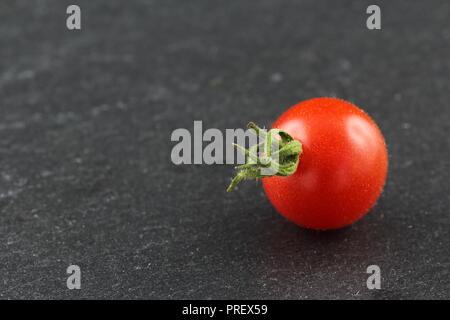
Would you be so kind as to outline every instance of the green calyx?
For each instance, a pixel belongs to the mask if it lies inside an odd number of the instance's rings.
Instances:
[[[297,169],[299,161],[299,157],[302,152],[302,146],[300,142],[296,140],[288,133],[279,129],[272,129],[268,131],[259,127],[251,122],[246,126],[250,129],[258,136],[258,143],[248,149],[233,143],[237,149],[244,153],[245,157],[245,163],[234,168],[238,170],[238,172],[229,185],[227,192],[232,191],[241,180],[249,178],[255,178],[255,179],[277,175],[280,176],[288,176],[293,174]]]

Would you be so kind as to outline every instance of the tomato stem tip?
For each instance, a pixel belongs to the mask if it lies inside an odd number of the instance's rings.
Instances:
[[[258,138],[258,143],[248,149],[236,144],[232,144],[245,155],[245,163],[235,167],[238,171],[228,187],[227,192],[231,191],[244,179],[252,178],[257,179],[276,175],[281,176],[288,176],[294,173],[297,169],[299,161],[299,157],[302,152],[302,146],[300,142],[296,140],[288,133],[279,129],[272,129],[268,131],[261,128],[251,121],[247,126]]]

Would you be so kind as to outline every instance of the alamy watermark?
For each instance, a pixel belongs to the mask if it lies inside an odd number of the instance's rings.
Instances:
[[[372,30],[380,30],[381,28],[381,10],[379,6],[377,5],[369,5],[366,10],[366,13],[371,15],[367,18],[366,23],[366,25],[367,29]]]
[[[66,14],[69,15],[66,19],[66,25],[67,29],[72,30],[81,30],[81,10],[80,6],[75,4],[70,4],[66,9]],[[372,30],[381,30],[381,8],[377,5],[374,4],[367,7],[366,12],[369,15],[366,21],[366,25],[367,29]]]
[[[368,289],[370,290],[377,289],[381,289],[381,270],[379,266],[377,265],[370,265],[369,267],[368,265],[366,272],[371,275],[367,278],[366,284]]]
[[[76,289],[81,289],[81,270],[79,266],[77,265],[71,265],[67,268],[66,273],[70,275],[69,276],[66,282],[67,288],[71,290]]]
[[[248,123],[248,129],[226,129],[224,134],[218,129],[213,128],[203,131],[203,121],[194,121],[193,135],[188,129],[180,128],[173,131],[170,140],[177,143],[171,151],[171,160],[175,165],[188,164],[235,164],[238,171],[227,190],[231,191],[242,180],[246,178],[258,178],[274,176],[287,176],[292,174],[296,171],[302,149],[301,143],[293,138],[289,133],[279,129],[273,129],[267,130],[259,127],[253,123]],[[240,150],[237,155],[235,149]]]
[[[72,30],[81,30],[81,8],[77,5],[72,4],[67,7],[66,12],[69,15],[66,20],[66,25],[67,29]]]

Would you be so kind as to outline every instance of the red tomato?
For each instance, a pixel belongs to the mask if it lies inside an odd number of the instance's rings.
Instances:
[[[380,196],[386,180],[388,161],[386,145],[382,134],[373,120],[363,111],[351,103],[333,98],[315,98],[300,103],[290,108],[277,119],[272,127],[284,130],[301,143],[303,148],[297,171],[288,177],[276,176],[263,178],[263,186],[268,198],[274,206],[283,216],[301,226],[316,229],[333,229],[346,226],[358,220],[370,210]]]

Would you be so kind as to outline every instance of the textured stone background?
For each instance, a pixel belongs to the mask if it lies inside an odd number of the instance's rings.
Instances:
[[[376,1],[382,8],[382,31],[368,31],[365,26],[367,1],[271,1],[267,0],[189,1],[159,0],[33,1],[1,1],[0,7],[0,298],[264,298],[283,299],[328,298],[358,299],[449,298],[449,235],[450,49],[450,3],[446,1]],[[239,191],[227,195],[224,191],[233,173],[232,166],[174,166],[170,160],[170,133],[178,127],[192,128],[193,120],[203,120],[206,127],[227,128],[243,127],[249,119],[268,126],[286,107],[315,96],[337,96],[361,106],[377,121],[387,140],[390,156],[389,179],[379,203],[364,219],[350,227],[332,232],[316,232],[299,228],[278,215],[264,196],[260,185],[252,182],[241,185]],[[82,7],[82,31],[72,32],[65,29],[65,8],[74,2]],[[370,291],[365,287],[367,265],[378,264],[382,271],[382,290]],[[82,290],[67,290],[65,270],[70,263],[82,267]]]

